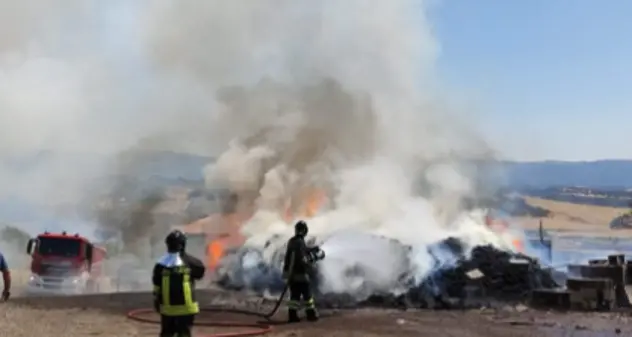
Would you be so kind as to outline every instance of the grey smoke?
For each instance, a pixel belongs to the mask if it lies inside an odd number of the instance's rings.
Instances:
[[[421,247],[455,233],[474,242],[497,240],[463,211],[462,198],[478,194],[462,163],[466,159],[489,159],[492,152],[467,123],[456,123],[437,95],[435,65],[439,49],[427,17],[427,2],[419,0],[368,1],[364,0],[331,1],[262,0],[257,2],[213,0],[205,1],[109,1],[105,3],[51,1],[45,5],[12,6],[7,0],[0,0],[0,12],[8,18],[0,22],[0,153],[15,156],[47,150],[51,158],[26,170],[0,167],[0,181],[6,185],[5,193],[36,200],[42,205],[54,202],[62,192],[69,204],[94,192],[88,188],[95,177],[118,172],[117,156],[131,149],[164,149],[219,155],[219,160],[204,171],[208,186],[229,187],[256,204],[257,214],[242,230],[252,246],[260,247],[275,234],[287,235],[291,229],[278,213],[288,202],[297,209],[313,187],[326,191],[331,201],[311,223],[313,234],[326,238],[344,229],[404,240],[405,244]],[[107,159],[86,166],[85,153],[107,154]],[[428,272],[423,256],[417,258],[418,275]],[[330,246],[330,250],[351,248],[353,241]],[[327,279],[331,288],[338,282],[334,272]],[[418,180],[427,180],[427,188],[420,194]],[[61,155],[70,151],[78,154],[72,158]],[[366,264],[361,253],[356,262]],[[375,280],[388,279],[381,273]]]
[[[362,235],[342,236],[326,245],[334,252],[333,259],[341,258],[350,265],[364,265],[366,274],[379,281],[374,287],[387,289],[393,286],[390,276],[402,267],[383,245],[374,247],[388,263],[383,269],[371,269],[371,254],[354,253],[354,246],[362,253],[362,237],[376,235],[399,240],[416,252],[413,271],[422,279],[431,269],[424,247],[454,234],[471,243],[501,241],[484,228],[479,218],[464,213],[463,198],[477,195],[477,188],[462,162],[473,159],[490,159],[493,152],[466,123],[457,123],[436,94],[434,82],[438,46],[426,16],[427,2],[411,0],[381,1],[290,1],[276,0],[255,3],[208,1],[202,5],[189,2],[157,2],[149,21],[147,33],[155,66],[197,81],[217,98],[214,123],[208,129],[224,147],[216,162],[209,165],[205,173],[207,186],[229,188],[241,196],[244,212],[252,202],[257,212],[242,230],[251,248],[261,251],[263,263],[273,264],[275,253],[282,249],[283,239],[264,248],[272,237],[288,238],[292,227],[281,215],[288,205],[295,212],[313,187],[325,191],[330,201],[318,216],[310,221],[311,233],[321,239],[334,236],[341,231],[352,230]],[[326,276],[324,286],[354,292],[343,272],[324,267]],[[421,194],[417,185],[420,180],[426,180],[427,188]]]

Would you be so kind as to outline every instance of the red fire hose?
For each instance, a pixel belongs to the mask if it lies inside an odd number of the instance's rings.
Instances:
[[[261,322],[249,323],[226,321],[196,321],[195,326],[214,327],[245,328],[250,328],[252,329],[240,332],[222,333],[205,335],[202,337],[237,337],[256,336],[265,335],[273,330],[271,323],[265,323]],[[271,312],[267,313],[260,313],[246,310],[215,307],[200,308],[200,312],[232,313],[256,317],[268,320],[276,313],[280,306],[284,297],[288,287],[286,286],[283,291]],[[128,318],[138,322],[160,324],[160,319],[144,317],[144,315],[150,314],[156,311],[152,308],[134,309],[126,314]]]
[[[200,322],[195,322],[195,326],[214,327],[247,328],[252,328],[249,330],[238,332],[220,333],[204,335],[203,337],[231,337],[254,336],[258,336],[266,334],[272,331],[272,327],[270,324],[260,323],[249,323],[225,321],[202,321]],[[154,313],[154,309],[145,308],[133,310],[127,313],[127,317],[135,321],[146,323],[160,324],[160,320],[155,318],[143,317],[147,314]],[[227,312],[263,317],[252,312],[246,311],[218,308],[201,308],[199,312]]]

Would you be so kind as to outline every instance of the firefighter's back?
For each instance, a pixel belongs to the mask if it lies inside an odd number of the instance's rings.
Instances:
[[[288,240],[287,247],[287,252],[285,258],[285,265],[286,271],[294,277],[302,276],[307,274],[307,266],[304,255],[305,253],[305,243],[302,237],[298,236],[294,236]]]
[[[185,253],[167,254],[156,264],[155,273],[155,277],[160,290],[160,313],[167,316],[176,316],[193,315],[199,313],[199,308],[195,297],[195,282],[204,276],[205,268],[200,260]]]

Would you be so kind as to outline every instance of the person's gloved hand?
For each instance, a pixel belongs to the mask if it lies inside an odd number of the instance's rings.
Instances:
[[[2,301],[7,301],[10,297],[10,292],[8,290],[4,290],[2,293]]]

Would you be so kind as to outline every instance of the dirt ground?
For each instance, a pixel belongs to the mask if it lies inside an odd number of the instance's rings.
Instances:
[[[632,313],[556,313],[530,310],[525,307],[507,307],[500,309],[481,309],[465,311],[400,311],[369,309],[353,311],[323,311],[321,321],[316,323],[301,323],[293,325],[278,324],[285,318],[283,312],[273,319],[277,324],[268,337],[325,337],[377,337],[381,336],[424,337],[456,336],[461,337],[533,337],[632,336]],[[0,336],[14,337],[49,336],[158,336],[158,325],[134,322],[124,317],[127,311],[136,307],[148,307],[150,294],[134,293],[120,294],[49,298],[17,298],[0,305]],[[227,293],[210,292],[203,294],[202,304],[256,310],[264,310],[256,302]],[[198,321],[238,321],[244,323],[256,323],[257,317],[226,313],[204,313],[199,315]],[[196,328],[196,335],[202,337],[208,333],[245,331],[249,329],[213,328]]]

